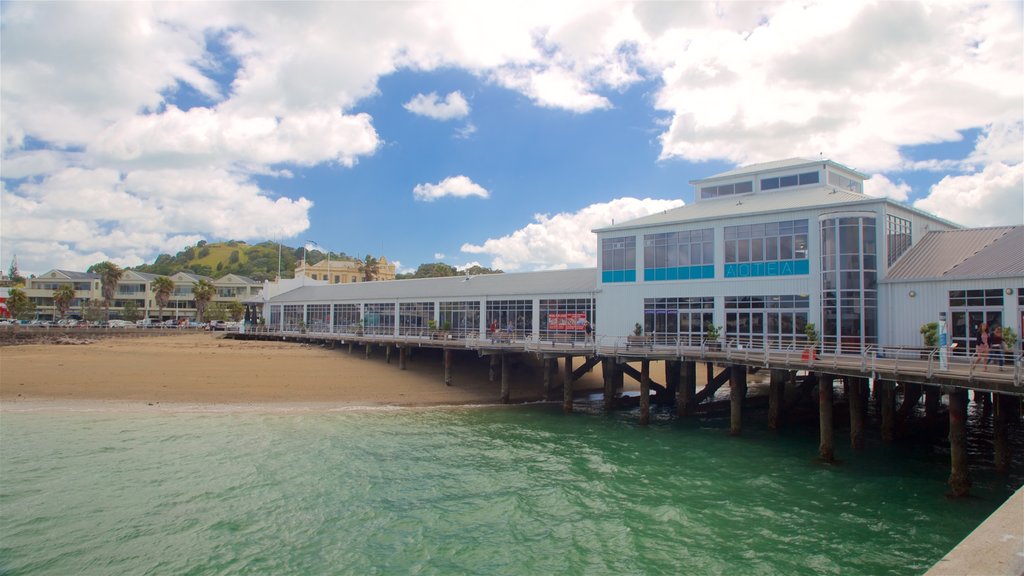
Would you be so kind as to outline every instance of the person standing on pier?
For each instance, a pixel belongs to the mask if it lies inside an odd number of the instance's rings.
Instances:
[[[972,368],[980,362],[983,367],[983,371],[987,371],[987,365],[989,353],[989,340],[988,325],[986,322],[982,322],[978,329],[976,340],[976,354],[975,358],[971,364]]]
[[[587,320],[584,325],[585,339],[585,344],[589,345],[593,343],[593,327],[591,323]]]
[[[1002,332],[1002,328],[1003,327],[996,325],[990,338],[990,348],[991,362],[998,365],[1001,372],[1005,366],[1004,344]]]

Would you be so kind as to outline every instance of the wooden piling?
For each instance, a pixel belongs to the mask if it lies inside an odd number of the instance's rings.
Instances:
[[[768,425],[769,429],[775,430],[779,429],[781,422],[782,410],[784,405],[785,395],[785,385],[790,373],[785,370],[773,369],[770,373],[769,396],[768,419]]]
[[[613,409],[614,395],[614,360],[606,357],[602,359],[603,393],[603,407],[605,412],[609,412]]]
[[[648,425],[650,420],[650,379],[649,375],[650,363],[648,359],[643,359],[641,363],[640,398],[640,409],[639,424],[644,425]]]
[[[693,361],[683,361],[681,364],[681,381],[679,390],[676,399],[676,411],[678,416],[688,416],[692,414],[695,408],[696,380],[696,363]]]
[[[624,372],[621,365],[616,362],[613,367],[614,370],[613,375],[613,379],[614,389],[616,393],[622,392],[624,389]]]
[[[553,382],[557,369],[557,359],[551,358],[544,358],[542,362],[544,396],[545,400],[552,400]]]
[[[351,354],[353,353],[354,342],[349,342],[348,345],[348,353]]]
[[[681,362],[677,360],[667,360],[664,362],[665,374],[665,398],[659,398],[659,404],[675,404],[678,393],[681,376]]]
[[[400,370],[406,370],[407,364],[407,346],[399,346],[399,353],[398,366]]]
[[[881,438],[884,443],[892,443],[895,438],[896,404],[895,383],[891,381],[875,380],[879,390],[879,400],[881,404]]]
[[[452,386],[452,373],[453,355],[452,350],[445,348],[443,351],[444,377],[445,386]]]
[[[968,471],[966,422],[967,416],[967,390],[954,390],[949,393],[949,434],[951,470],[948,482],[951,490],[950,495],[954,497],[962,497],[968,495],[970,484]]]
[[[1016,400],[1013,396],[998,393],[994,395],[993,421],[994,468],[997,473],[1005,473],[1009,470],[1011,455],[1008,430],[1012,408],[1012,403]]]
[[[563,411],[570,414],[573,410],[572,361],[572,356],[564,356],[563,383]]]
[[[925,416],[932,417],[937,415],[940,402],[941,391],[937,385],[924,385],[925,409]]]
[[[500,357],[501,373],[501,404],[508,404],[510,400],[510,363],[507,355],[503,353]]]
[[[372,346],[369,342],[365,344],[364,353],[364,359],[369,359],[371,354]]]
[[[852,448],[859,450],[864,448],[864,426],[866,413],[864,399],[863,390],[867,387],[867,383],[864,379],[856,377],[849,377],[845,379],[849,382],[849,394],[848,401],[850,421],[850,440]]]
[[[498,373],[503,359],[496,354],[492,354],[489,358],[489,363],[488,382],[494,382],[498,377]]]
[[[387,364],[390,364],[391,362],[392,349],[391,345],[385,345],[385,360]]]
[[[747,372],[745,366],[737,365],[733,365],[729,367],[730,373],[729,377],[730,393],[730,435],[737,436],[741,434],[742,426],[742,409],[747,390]]]
[[[819,454],[822,460],[831,464],[835,459],[833,437],[833,392],[834,376],[830,374],[820,373],[818,378],[819,416],[820,439]]]

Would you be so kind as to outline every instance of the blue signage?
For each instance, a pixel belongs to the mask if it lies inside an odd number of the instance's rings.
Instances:
[[[726,264],[724,270],[724,278],[731,278],[787,276],[809,274],[809,259],[801,260],[774,261],[762,262],[736,263]]]

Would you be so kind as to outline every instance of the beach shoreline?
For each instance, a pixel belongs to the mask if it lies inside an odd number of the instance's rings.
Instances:
[[[376,347],[367,359],[361,346],[350,354],[346,348],[330,349],[301,343],[232,340],[217,333],[189,333],[147,338],[111,338],[75,345],[45,343],[0,347],[0,410],[25,412],[82,410],[219,412],[224,411],[319,411],[457,407],[500,404],[500,381],[488,381],[488,360],[469,353],[455,354],[452,386],[445,386],[440,351],[424,348],[412,348],[405,370],[399,370],[394,352],[389,365],[382,348]],[[516,355],[511,372],[511,404],[545,402],[541,364],[530,355]],[[602,385],[600,369],[595,369],[576,382],[577,391],[600,390]]]

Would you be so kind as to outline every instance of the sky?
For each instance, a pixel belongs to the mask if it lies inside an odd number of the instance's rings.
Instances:
[[[892,198],[970,227],[1024,224],[1024,23],[1021,2],[525,2],[0,2],[0,262],[5,273],[14,257],[22,274],[41,274],[54,268],[81,271],[102,260],[132,267],[203,241],[275,241],[356,255],[387,256],[403,273],[429,262],[496,267],[508,272],[596,266],[595,228],[694,202],[691,181],[747,164],[795,157],[831,159],[869,175],[865,193]]]

